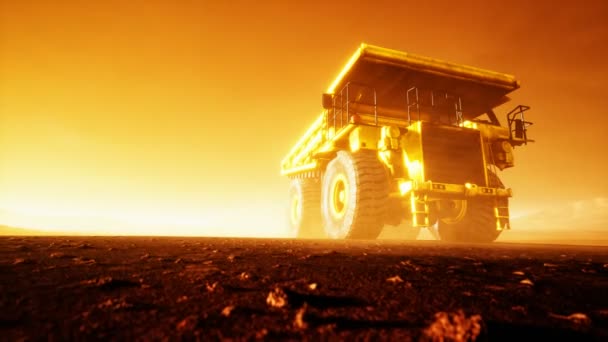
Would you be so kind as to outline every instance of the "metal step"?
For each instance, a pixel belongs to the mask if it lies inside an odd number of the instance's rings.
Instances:
[[[427,200],[427,195],[416,195],[412,193],[410,199],[412,218],[412,223],[413,227],[425,227],[429,226],[429,214],[430,212]]]

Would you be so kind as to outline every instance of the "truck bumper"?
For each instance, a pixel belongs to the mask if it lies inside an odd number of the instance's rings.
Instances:
[[[423,194],[431,197],[435,196],[440,197],[475,197],[479,196],[490,197],[512,197],[512,189],[508,189],[488,187],[479,186],[471,183],[461,184],[455,184],[441,183],[429,181],[421,182],[408,180],[399,182],[399,187],[401,195],[404,196],[411,192],[419,194]]]
[[[430,181],[420,182],[407,180],[399,181],[400,197],[409,197],[411,206],[412,222],[414,226],[419,227],[429,226],[431,223],[430,218],[429,201],[435,199],[462,199],[476,197],[481,197],[498,199],[511,197],[512,193],[511,189],[484,187],[469,183],[463,184],[457,184],[439,183]],[[494,208],[494,212],[496,220],[496,230],[510,229],[508,206],[500,201],[496,201]]]

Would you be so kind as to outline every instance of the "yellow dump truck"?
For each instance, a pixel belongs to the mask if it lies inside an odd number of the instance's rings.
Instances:
[[[512,196],[512,190],[504,187],[497,172],[514,166],[513,148],[529,143],[528,128],[532,123],[525,120],[524,114],[530,107],[519,105],[507,114],[507,125],[502,127],[493,109],[509,101],[507,94],[519,88],[519,83],[513,76],[370,45],[362,44],[357,50],[322,97],[323,111],[281,162],[281,173],[291,179],[289,194],[289,220],[291,231],[295,237],[325,237],[337,239],[376,239],[386,225],[405,227],[403,231],[428,227],[444,241],[493,242],[503,230],[510,228],[508,198]]]

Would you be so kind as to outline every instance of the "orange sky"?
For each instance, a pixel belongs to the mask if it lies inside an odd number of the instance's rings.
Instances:
[[[514,74],[523,82],[508,107],[521,103],[533,106],[529,118],[536,122],[530,132],[539,142],[516,151],[516,167],[503,173],[504,182],[514,189],[513,212],[519,215],[582,203],[595,203],[594,216],[608,217],[604,199],[608,198],[608,133],[608,5],[603,1],[582,1],[558,6],[555,2],[501,1],[428,2],[382,1],[331,3],[311,1],[301,4],[283,1],[68,1],[0,0],[0,223],[41,228],[78,229],[96,233],[236,235],[280,235],[284,232],[287,180],[279,175],[279,161],[320,111],[320,96],[361,41],[368,43]],[[501,119],[509,108],[500,108]],[[527,229],[523,222],[514,229]]]

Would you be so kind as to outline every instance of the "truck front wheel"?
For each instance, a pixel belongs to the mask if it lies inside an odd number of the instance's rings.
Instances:
[[[362,150],[354,153],[339,151],[336,157],[328,165],[322,181],[321,206],[326,236],[335,239],[376,239],[383,229],[388,197],[388,180],[386,171],[383,165],[379,160],[375,151]]]

